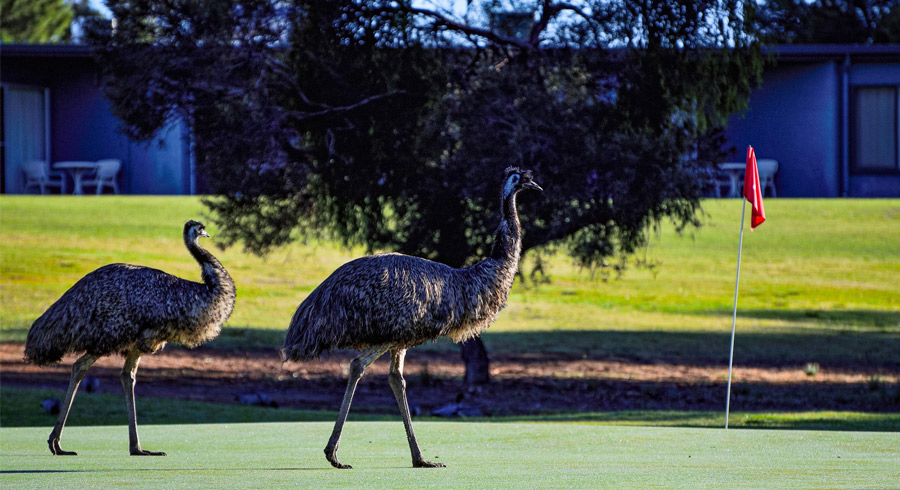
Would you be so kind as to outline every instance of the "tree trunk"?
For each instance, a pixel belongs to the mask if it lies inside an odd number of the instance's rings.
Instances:
[[[486,384],[490,381],[489,365],[489,361],[486,349],[482,340],[480,337],[475,337],[466,341],[461,344],[461,356],[465,366],[464,385],[471,386]]]

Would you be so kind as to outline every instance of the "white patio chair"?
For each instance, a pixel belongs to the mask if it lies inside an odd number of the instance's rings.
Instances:
[[[94,175],[82,181],[82,186],[92,186],[96,187],[96,194],[101,196],[104,187],[111,187],[115,194],[119,193],[117,182],[117,176],[121,166],[121,161],[117,159],[107,159],[97,161],[97,168]]]
[[[39,160],[33,160],[26,163],[22,168],[24,174],[25,182],[24,191],[30,187],[37,186],[40,190],[40,194],[48,194],[48,188],[58,188],[61,194],[66,194],[66,179],[64,174],[57,172],[51,171],[48,162]]]
[[[714,171],[711,181],[713,192],[713,197],[720,198],[723,196],[723,187],[725,190],[724,194],[730,197],[729,192],[731,188],[731,182],[729,176],[722,171],[718,169]]]
[[[779,166],[778,161],[771,159],[759,159],[757,162],[758,169],[762,194],[764,194],[767,187],[771,189],[770,197],[777,197],[776,190],[774,182],[774,178]]]

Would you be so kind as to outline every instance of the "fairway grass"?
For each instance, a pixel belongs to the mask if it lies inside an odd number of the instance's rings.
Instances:
[[[900,200],[774,199],[766,202],[769,221],[745,237],[737,332],[761,342],[737,343],[735,357],[761,362],[838,364],[858,358],[870,364],[897,367],[894,352],[900,351]],[[720,361],[728,352],[721,344],[730,331],[740,200],[703,200],[703,227],[680,237],[666,224],[638,256],[658,265],[651,270],[632,264],[621,278],[603,281],[574,266],[569,258],[559,254],[543,257],[552,282],[540,285],[515,283],[507,308],[483,337],[492,352],[549,352],[578,355],[656,359],[675,356],[700,362]],[[139,263],[197,281],[199,270],[184,248],[181,237],[182,224],[189,219],[203,219],[204,208],[197,197],[106,196],[77,198],[69,196],[4,196],[0,201],[0,341],[23,341],[32,321],[87,272],[112,262]],[[236,308],[216,346],[279,346],[293,311],[312,289],[340,265],[366,252],[362,249],[342,250],[329,243],[292,244],[262,258],[243,253],[238,246],[223,251],[205,242],[231,273],[237,285]],[[522,262],[525,275],[532,271],[534,258],[530,253]],[[694,359],[700,350],[717,353],[704,359]],[[429,348],[456,349],[447,342]],[[208,228],[214,238],[219,230]]]
[[[284,412],[263,417],[248,406],[229,412],[228,422],[271,420],[269,425],[232,425],[195,447],[193,434],[211,430],[207,425],[165,429],[169,425],[206,420],[225,409],[207,404],[170,406],[162,402],[139,399],[139,420],[150,422],[143,431],[148,449],[178,450],[170,442],[189,444],[181,459],[146,461],[123,457],[125,441],[121,427],[75,427],[81,418],[121,424],[124,402],[118,396],[99,412],[80,409],[89,397],[76,398],[72,427],[66,429],[64,446],[93,455],[71,461],[50,458],[43,445],[53,420],[38,429],[11,427],[2,420],[31,417],[36,405],[30,401],[10,417],[10,388],[3,387],[5,413],[0,413],[0,456],[3,468],[38,461],[50,471],[70,471],[94,461],[107,466],[82,473],[0,474],[0,488],[17,488],[4,480],[36,486],[43,479],[73,478],[73,483],[155,482],[159,486],[202,486],[209,480],[241,488],[309,482],[321,486],[435,486],[450,474],[446,487],[508,487],[533,488],[570,485],[595,488],[644,487],[744,487],[789,488],[791,471],[806,472],[805,456],[818,463],[797,485],[809,487],[856,486],[900,488],[900,483],[832,484],[816,474],[863,475],[871,463],[862,461],[856,474],[851,463],[820,453],[826,449],[790,438],[791,444],[774,447],[772,457],[785,456],[785,462],[751,457],[757,476],[768,475],[767,468],[786,470],[781,480],[757,482],[747,466],[738,480],[714,480],[726,463],[703,437],[726,437],[702,430],[654,429],[646,434],[682,434],[707,451],[708,469],[685,466],[684,474],[698,474],[697,480],[667,480],[682,463],[654,442],[653,451],[640,452],[629,437],[622,443],[634,459],[618,468],[619,444],[603,434],[639,429],[588,427],[573,448],[560,448],[556,432],[577,433],[588,425],[506,425],[460,438],[466,449],[440,459],[452,465],[444,474],[408,470],[401,426],[388,429],[400,441],[365,463],[364,443],[344,441],[346,462],[377,472],[360,479],[348,473],[293,471],[322,465],[321,447],[331,428],[306,429],[319,422],[278,426]],[[822,371],[846,369],[876,375],[900,371],[900,200],[767,199],[768,221],[754,232],[745,233],[735,352],[735,365],[801,368],[808,363],[820,364]],[[561,253],[543,257],[551,282],[542,285],[515,283],[507,308],[484,336],[490,354],[558,355],[573,359],[592,358],[721,367],[726,374],[741,200],[703,200],[703,227],[680,237],[666,223],[639,257],[657,265],[652,270],[631,264],[621,278],[604,281],[577,267]],[[23,341],[32,322],[81,277],[104,264],[121,262],[141,264],[199,281],[199,268],[184,248],[180,232],[186,219],[204,220],[214,238],[218,231],[205,216],[199,198],[183,196],[1,196],[0,201],[0,341]],[[279,347],[293,311],[312,289],[343,263],[366,253],[363,249],[343,250],[329,243],[294,243],[262,258],[203,242],[225,264],[237,283],[236,309],[213,348]],[[809,414],[733,414],[732,426],[898,430],[896,415],[835,413]],[[712,426],[721,415],[698,412],[596,413],[547,414],[551,421]],[[444,425],[424,422],[423,447],[458,448],[435,436],[484,424]],[[261,439],[261,451],[245,451],[241,444],[256,445],[254,437],[240,438],[240,434],[279,432],[291,441]],[[766,436],[748,436],[730,451],[762,452]],[[544,439],[521,441],[518,427],[548,427]],[[458,350],[452,343],[441,341],[416,350]],[[666,462],[661,476],[654,475],[656,450]],[[534,254],[527,254],[521,267],[526,275],[534,268]],[[297,420],[330,420],[332,414],[305,414]],[[23,457],[24,440],[40,449]],[[227,468],[243,468],[232,484]],[[471,483],[464,475],[469,467],[475,472]],[[402,468],[377,473],[386,464]],[[558,470],[560,481],[549,479]]]
[[[79,452],[75,457],[53,457],[46,448],[46,428],[0,429],[0,484],[5,488],[104,488],[127,486],[162,488],[468,488],[692,488],[900,488],[900,454],[894,433],[698,429],[631,427],[535,423],[519,424],[417,422],[416,431],[426,459],[446,463],[447,469],[413,469],[401,422],[349,422],[344,431],[339,457],[354,470],[335,470],[326,462],[322,450],[333,425],[329,422],[183,425],[158,425],[141,427],[142,444],[146,449],[167,451],[167,457],[130,457],[127,453],[127,429],[123,426],[66,428],[62,447]]]

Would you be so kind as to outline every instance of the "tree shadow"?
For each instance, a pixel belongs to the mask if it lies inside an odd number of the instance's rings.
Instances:
[[[643,363],[671,363],[700,366],[728,364],[731,334],[729,329],[720,333],[707,332],[643,331],[616,330],[600,331],[561,330],[534,332],[488,332],[484,336],[490,354],[537,354],[565,358],[617,359]],[[827,330],[816,332],[808,329],[774,332],[745,332],[738,327],[735,338],[734,363],[743,366],[768,367],[799,366],[812,362],[831,368],[900,370],[900,334],[892,332],[850,332]]]
[[[57,470],[45,470],[41,469],[27,470],[0,470],[0,474],[48,474],[61,473],[65,474],[84,473],[104,473],[133,472],[167,472],[180,473],[196,471],[214,472],[223,471],[233,471],[233,468],[138,468],[128,467],[130,468],[79,469]],[[241,471],[303,471],[332,470],[332,467],[318,467],[314,468],[241,468]]]
[[[830,326],[843,326],[848,329],[871,328],[876,331],[900,333],[900,312],[876,310],[846,310],[802,309],[738,309],[738,318],[752,318],[764,320],[778,320],[793,323],[808,323],[812,321]],[[713,310],[699,312],[704,315],[731,318],[733,311]]]

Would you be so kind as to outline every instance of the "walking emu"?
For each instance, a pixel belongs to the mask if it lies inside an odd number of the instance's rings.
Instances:
[[[339,462],[336,455],[342,431],[357,383],[371,363],[387,351],[391,352],[389,382],[399,407],[406,431],[414,467],[442,467],[444,464],[425,461],[418,446],[411,423],[402,371],[407,348],[444,336],[458,343],[477,335],[491,324],[505,305],[518,265],[521,249],[521,229],[516,208],[516,194],[523,189],[543,190],[532,179],[531,171],[507,168],[502,189],[502,220],[496,232],[490,257],[468,268],[457,269],[425,259],[394,253],[359,258],[340,267],[311,293],[300,305],[293,316],[282,351],[283,358],[293,360],[316,358],[323,351],[341,348],[358,349],[361,354],[351,362],[348,384],[333,432],[324,451],[328,461],[336,468],[352,468]]]
[[[134,398],[135,377],[140,356],[160,350],[167,342],[176,342],[193,347],[216,337],[233,310],[235,299],[234,281],[218,260],[198,244],[199,237],[209,237],[202,223],[189,220],[184,227],[183,237],[186,247],[201,266],[203,283],[188,281],[155,269],[127,264],[112,264],[99,268],[82,278],[34,322],[28,334],[25,349],[25,360],[40,365],[58,363],[64,354],[71,352],[85,352],[74,364],[64,404],[48,440],[50,451],[56,455],[76,455],[59,447],[59,440],[78,386],[93,363],[100,357],[120,352],[125,358],[121,379],[125,394],[129,420],[130,455],[166,455],[162,452],[145,451],[141,447],[137,432]]]

